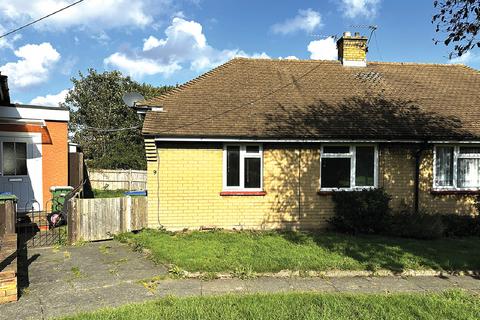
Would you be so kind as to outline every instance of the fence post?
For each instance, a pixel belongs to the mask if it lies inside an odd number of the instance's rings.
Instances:
[[[78,216],[78,212],[76,202],[74,197],[67,202],[68,208],[67,206],[68,211],[67,218],[68,240],[68,244],[72,245],[73,244],[77,241],[77,230]]]
[[[11,234],[15,233],[16,221],[16,217],[15,202],[12,200],[6,200],[5,203],[5,234]]]

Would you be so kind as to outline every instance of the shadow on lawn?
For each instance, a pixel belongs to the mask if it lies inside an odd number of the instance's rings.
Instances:
[[[480,248],[480,238],[448,238],[436,240],[419,240],[379,236],[361,235],[352,236],[343,234],[326,233],[281,232],[282,238],[299,245],[312,241],[317,245],[331,252],[349,257],[363,265],[368,270],[388,269],[397,273],[407,269],[429,269],[453,271],[464,270],[480,270],[480,258],[476,253]]]

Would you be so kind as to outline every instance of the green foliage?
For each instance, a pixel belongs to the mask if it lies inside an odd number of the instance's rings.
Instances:
[[[336,229],[343,232],[356,233],[378,233],[383,231],[385,220],[389,213],[389,202],[391,198],[383,189],[377,189],[369,190],[365,190],[353,192],[346,192],[342,191],[334,193],[332,198],[335,205],[335,215],[330,221]]]
[[[480,1],[476,0],[434,0],[434,6],[437,11],[432,17],[432,21],[436,26],[436,31],[445,34],[445,38],[442,40],[435,40],[435,44],[441,41],[447,46],[451,43],[455,43],[453,52],[448,55],[450,59],[456,56],[461,56],[473,49],[480,46],[478,35],[480,31]]]
[[[128,243],[135,249],[148,250],[152,259],[158,264],[178,266],[182,270],[193,272],[225,272],[233,274],[247,274],[269,272],[308,270],[317,271],[340,270],[368,270],[387,269],[395,271],[409,269],[434,269],[475,270],[480,268],[480,258],[477,253],[480,249],[480,237],[460,238],[447,238],[436,240],[421,240],[370,235],[358,235],[354,236],[336,233],[278,232],[230,232],[224,231],[173,233],[147,229],[137,233],[123,233],[115,238],[123,242]]]
[[[125,197],[125,193],[127,190],[120,189],[114,190],[107,190],[97,189],[93,189],[93,192],[94,198],[108,198]]]
[[[87,165],[94,168],[117,169],[146,169],[143,141],[141,131],[142,121],[133,109],[126,106],[122,100],[122,96],[128,92],[136,91],[143,95],[146,99],[161,95],[171,89],[171,87],[161,87],[157,88],[147,84],[141,84],[123,75],[117,71],[99,73],[93,69],[89,69],[86,75],[80,72],[77,79],[72,77],[73,87],[68,93],[65,101],[62,105],[69,108],[71,115],[69,131],[73,134],[73,141],[81,145]],[[121,128],[132,128],[127,130],[113,131],[101,131]]]
[[[442,237],[445,231],[445,227],[442,220],[442,216],[438,214],[431,214],[425,211],[413,212],[415,211],[406,209],[402,211],[391,214],[386,223],[386,232],[390,235],[409,238],[420,239],[437,239]]]
[[[178,266],[176,265],[171,265],[168,270],[168,274],[175,279],[179,279],[184,278],[187,276],[187,272]]]
[[[465,236],[480,236],[480,217],[478,216],[451,214],[447,215],[442,215],[442,220],[445,227],[445,232],[446,236],[464,237]]]
[[[190,297],[186,298],[168,297],[155,301],[151,301],[140,304],[134,304],[71,316],[63,319],[93,320],[97,319],[108,320],[139,319],[162,319],[166,320],[175,319],[209,319],[213,320],[230,319],[294,320],[299,319],[319,320],[324,319],[340,320],[355,319],[421,319],[425,320],[444,319],[478,319],[480,311],[480,304],[477,294],[457,290],[436,293],[389,293],[379,294],[345,293],[285,293]]]

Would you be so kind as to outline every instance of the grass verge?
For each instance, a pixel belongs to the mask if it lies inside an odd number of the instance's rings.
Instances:
[[[223,231],[176,233],[170,233],[154,230],[145,230],[136,234],[126,233],[118,236],[119,241],[127,242],[138,248],[147,248],[155,262],[163,264],[170,264],[191,272],[232,272],[245,269],[254,272],[277,272],[283,270],[313,270],[317,271],[340,270],[373,270],[386,269],[394,271],[431,269],[438,270],[480,270],[480,237],[453,238],[434,240],[418,240],[377,236],[353,236],[331,233],[275,232],[227,232]]]
[[[241,295],[234,295],[210,297],[176,298],[169,297],[156,301],[139,304],[133,304],[114,309],[107,309],[91,313],[85,313],[63,319],[87,320],[102,319],[241,319],[293,319],[412,319],[478,319],[480,315],[480,301],[478,296],[460,291],[448,291],[443,293],[411,294],[325,294],[302,293]]]

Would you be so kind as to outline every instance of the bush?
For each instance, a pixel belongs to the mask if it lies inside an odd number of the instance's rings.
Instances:
[[[462,237],[467,236],[480,236],[480,219],[478,216],[464,215],[452,214],[442,215],[442,220],[445,226],[445,235],[448,236]]]
[[[435,214],[430,214],[424,211],[415,212],[412,210],[403,210],[403,211],[392,213],[386,220],[385,234],[401,237],[420,239],[437,239],[442,237],[445,231],[445,227],[441,215]]]
[[[352,233],[381,233],[385,228],[385,220],[388,216],[389,212],[389,204],[391,197],[382,189],[376,189],[372,190],[365,190],[353,192],[348,192],[342,191],[333,193],[333,199],[335,206],[335,215],[330,221],[338,231]]]

